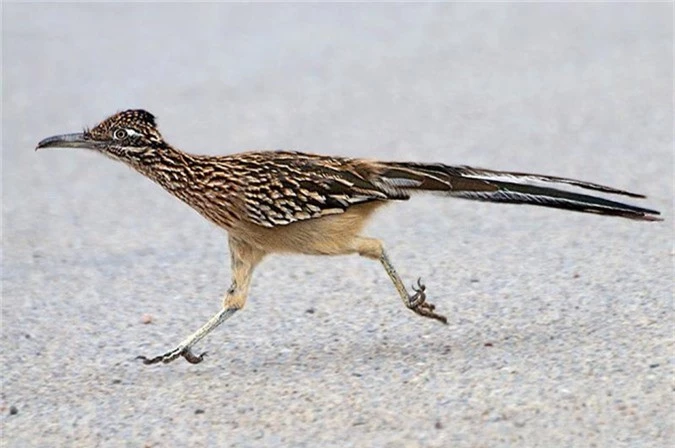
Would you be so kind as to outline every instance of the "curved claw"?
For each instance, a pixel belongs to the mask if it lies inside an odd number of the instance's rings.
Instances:
[[[414,295],[409,298],[407,306],[412,309],[414,309],[425,303],[426,297],[426,292],[425,294],[426,286],[421,282],[421,278],[419,278],[416,285],[412,284],[412,290],[414,291]]]
[[[414,283],[412,286],[413,291],[418,292],[423,292],[426,290],[426,286],[422,283],[421,277],[419,277],[416,285]]]
[[[412,285],[412,288],[415,294],[409,298],[407,305],[409,308],[419,315],[437,320],[447,325],[447,318],[434,312],[436,306],[426,301],[426,292],[425,294],[426,287],[422,282],[421,277],[417,279],[417,283]]]
[[[207,352],[203,352],[198,356],[194,355],[190,349],[185,349],[181,354],[186,360],[187,361],[192,364],[197,364],[203,361],[204,358],[207,354]]]

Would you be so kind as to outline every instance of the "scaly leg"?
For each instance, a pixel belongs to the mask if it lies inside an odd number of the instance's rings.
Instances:
[[[168,363],[182,356],[190,363],[196,364],[202,361],[206,353],[202,353],[198,356],[193,354],[191,348],[197,343],[244,306],[247,297],[253,270],[265,254],[230,236],[229,240],[231,256],[231,265],[233,278],[231,286],[227,293],[223,303],[223,308],[217,313],[205,324],[194,333],[184,340],[175,348],[161,355],[151,358],[143,356],[138,356],[146,365],[155,364],[160,362]]]
[[[417,286],[413,286],[414,295],[410,295],[407,291],[400,277],[388,257],[384,249],[382,244],[378,239],[359,237],[354,242],[355,246],[355,250],[359,255],[380,261],[399,294],[405,306],[419,315],[437,320],[447,325],[447,318],[434,312],[435,307],[433,304],[426,302],[425,286],[421,283],[421,279],[418,279]]]

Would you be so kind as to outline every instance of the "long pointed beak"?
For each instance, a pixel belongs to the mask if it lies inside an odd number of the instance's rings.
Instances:
[[[98,145],[97,142],[86,137],[84,133],[73,133],[69,134],[59,135],[46,138],[40,141],[36,147],[36,150],[50,147],[73,148],[83,148],[96,149]]]

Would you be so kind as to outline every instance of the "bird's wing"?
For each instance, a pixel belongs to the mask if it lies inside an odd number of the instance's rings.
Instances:
[[[325,157],[299,153],[281,152],[270,153],[253,153],[249,157],[258,157],[250,164],[256,166],[257,172],[247,180],[243,191],[246,212],[249,220],[264,227],[273,227],[324,216],[343,213],[351,206],[368,202],[392,199],[408,199],[409,195],[402,191],[388,191],[370,180],[368,162],[353,159]]]

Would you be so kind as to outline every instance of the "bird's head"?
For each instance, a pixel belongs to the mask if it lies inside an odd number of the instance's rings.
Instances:
[[[116,113],[90,129],[86,129],[82,132],[54,136],[44,139],[38,143],[36,150],[41,148],[58,147],[64,148],[69,147],[91,149],[99,152],[111,158],[133,164],[142,163],[147,159],[152,158],[156,151],[168,147],[157,128],[155,118],[151,113],[141,109],[134,109]]]

